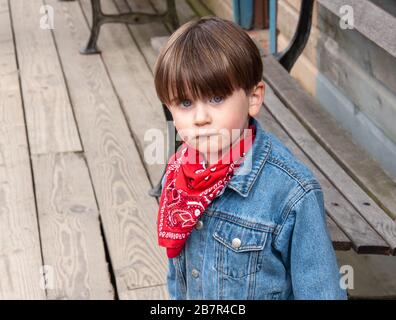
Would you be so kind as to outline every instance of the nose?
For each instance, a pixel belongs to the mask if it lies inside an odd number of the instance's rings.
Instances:
[[[195,110],[194,121],[195,125],[200,126],[202,126],[211,122],[211,118],[207,108],[204,103],[198,102],[196,107]]]

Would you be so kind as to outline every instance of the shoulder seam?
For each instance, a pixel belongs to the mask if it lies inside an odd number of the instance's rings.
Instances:
[[[297,174],[284,165],[284,163],[276,159],[276,158],[271,157],[269,158],[268,158],[267,162],[277,167],[286,173],[300,185],[305,191],[309,191],[310,189],[310,185],[314,185],[316,184],[320,186],[316,179],[314,178],[309,180],[303,181],[300,180]]]

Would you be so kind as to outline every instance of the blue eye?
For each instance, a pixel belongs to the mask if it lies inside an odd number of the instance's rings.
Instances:
[[[181,106],[184,108],[189,108],[192,104],[193,103],[189,100],[184,100],[181,102]]]
[[[212,103],[218,104],[222,102],[223,102],[224,98],[225,97],[219,96],[215,96],[209,101]]]

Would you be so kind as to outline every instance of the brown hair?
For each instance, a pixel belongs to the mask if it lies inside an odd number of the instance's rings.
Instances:
[[[174,98],[177,104],[186,99],[198,100],[197,99],[205,100],[217,95],[226,97],[232,94],[234,90],[243,89],[247,95],[262,78],[263,68],[259,50],[253,41],[242,28],[233,22],[216,17],[204,17],[196,21],[187,22],[173,33],[165,46],[161,51],[155,65],[154,77],[156,92],[162,103],[169,105]]]

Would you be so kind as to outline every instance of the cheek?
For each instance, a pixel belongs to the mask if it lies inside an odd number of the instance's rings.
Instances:
[[[224,129],[230,130],[243,128],[247,118],[247,112],[246,112],[239,110],[235,110],[234,112],[230,112],[226,115],[224,115],[221,119],[222,124]]]
[[[181,139],[184,141],[191,139],[191,132],[192,132],[190,123],[187,121],[186,117],[180,117],[174,116],[173,118],[175,123],[175,127]]]
[[[171,112],[174,123],[177,130],[178,130],[184,127],[183,118],[177,111],[173,111]]]
[[[226,108],[229,110],[224,116],[222,122],[225,124],[228,129],[235,129],[242,128],[244,125],[248,116],[248,112],[249,108],[248,100],[240,98],[235,101]]]

